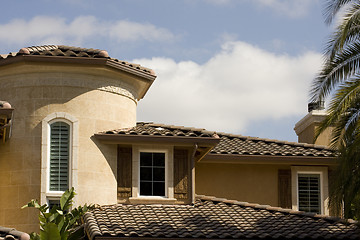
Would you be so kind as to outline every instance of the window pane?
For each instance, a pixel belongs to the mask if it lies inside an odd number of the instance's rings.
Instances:
[[[153,195],[156,196],[165,196],[165,183],[163,182],[154,182],[153,185],[153,192],[154,190]]]
[[[150,196],[154,195],[152,193],[152,183],[150,182],[140,182],[140,195],[145,196]]]
[[[140,195],[147,196],[165,196],[165,153],[160,153],[140,152]]]
[[[153,180],[156,181],[165,181],[165,168],[154,168],[153,171],[154,175],[153,176]]]
[[[153,166],[165,166],[165,153],[153,153]]]
[[[298,177],[298,190],[299,210],[302,211],[310,212],[321,213],[321,209],[320,180],[320,175],[318,174],[300,174]]]
[[[48,205],[50,210],[51,209],[55,206],[58,206],[60,210],[60,200],[48,200]]]
[[[153,178],[152,173],[152,168],[150,167],[141,167],[140,170],[140,177],[141,181],[145,180],[149,181],[152,181]]]
[[[140,154],[140,166],[152,166],[152,153],[142,152]]]

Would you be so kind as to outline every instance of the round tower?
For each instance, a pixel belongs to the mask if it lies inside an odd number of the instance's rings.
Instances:
[[[111,58],[105,50],[78,48],[66,46],[49,45],[24,48],[14,53],[0,55],[0,99],[9,102],[14,110],[11,125],[11,137],[0,144],[0,225],[14,227],[23,231],[38,231],[37,212],[30,209],[19,209],[31,199],[39,199],[42,204],[56,204],[65,188],[75,187],[77,195],[74,202],[78,205],[86,203],[113,204],[117,202],[117,154],[116,145],[103,145],[94,138],[94,134],[102,131],[136,126],[136,102],[142,99],[156,77],[153,71],[135,64]]]

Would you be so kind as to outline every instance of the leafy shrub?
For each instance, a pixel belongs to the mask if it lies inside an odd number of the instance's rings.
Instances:
[[[36,233],[31,233],[30,235],[31,239],[36,240],[71,240],[80,239],[84,238],[84,229],[81,223],[81,218],[85,212],[94,208],[94,205],[86,205],[77,207],[72,209],[73,199],[75,195],[74,188],[73,188],[64,192],[60,199],[60,205],[54,205],[50,210],[47,204],[41,205],[39,204],[38,200],[32,200],[26,205],[21,208],[33,207],[40,211],[39,215],[40,227],[40,234]]]

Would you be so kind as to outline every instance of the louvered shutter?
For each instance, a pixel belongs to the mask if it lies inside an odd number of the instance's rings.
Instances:
[[[50,125],[50,185],[50,191],[66,191],[69,187],[68,182],[69,184],[69,154],[70,126],[63,122],[56,122]]]
[[[189,166],[188,151],[184,149],[174,149],[174,197],[178,199],[184,199],[188,198],[188,176]]]
[[[292,208],[291,193],[291,170],[289,169],[280,169],[278,172],[278,193],[279,207],[291,209],[289,208]]]
[[[318,174],[299,174],[298,177],[298,192],[299,210],[308,212],[321,213],[321,207],[320,184],[320,175]]]

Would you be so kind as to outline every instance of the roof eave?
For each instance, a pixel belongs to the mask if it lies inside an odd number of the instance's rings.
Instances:
[[[155,80],[157,76],[140,71],[133,69],[125,65],[119,64],[113,60],[109,59],[106,63],[106,66],[108,66],[125,72],[136,75],[136,76],[141,77],[146,84],[146,88],[145,86],[142,91],[139,94],[138,100],[142,99],[144,97],[151,86],[152,84]]]
[[[201,146],[212,147],[216,146],[220,142],[220,138],[208,137],[194,137],[172,136],[146,135],[130,135],[108,134],[104,134],[98,133],[100,134],[94,134],[95,138],[105,143],[110,144],[128,144],[151,143],[156,143],[171,144],[192,145],[195,143]]]
[[[31,55],[18,55],[20,56],[11,57],[4,59],[0,60],[0,66],[3,66],[19,62],[40,62],[65,63],[78,64],[97,65],[101,65],[116,69],[126,73],[131,74],[137,76],[139,80],[145,83],[145,86],[139,94],[138,100],[142,99],[145,95],[152,84],[156,78],[156,76],[146,72],[139,70],[137,70],[117,62],[112,59],[106,58],[87,58],[77,57],[55,56]]]
[[[297,156],[275,155],[246,155],[218,154],[214,154],[210,153],[205,156],[201,162],[204,163],[216,163],[249,164],[267,164],[290,165],[299,164],[304,165],[337,165],[336,157],[311,156]]]
[[[37,55],[18,55],[20,56],[10,57],[0,60],[0,65],[6,65],[11,64],[17,62],[25,61],[36,62],[51,62],[72,63],[76,63],[100,65],[105,65],[125,71],[139,76],[151,80],[155,80],[156,76],[149,73],[143,72],[145,71],[137,70],[117,62],[112,59],[108,58],[100,58],[78,57],[57,56]]]

